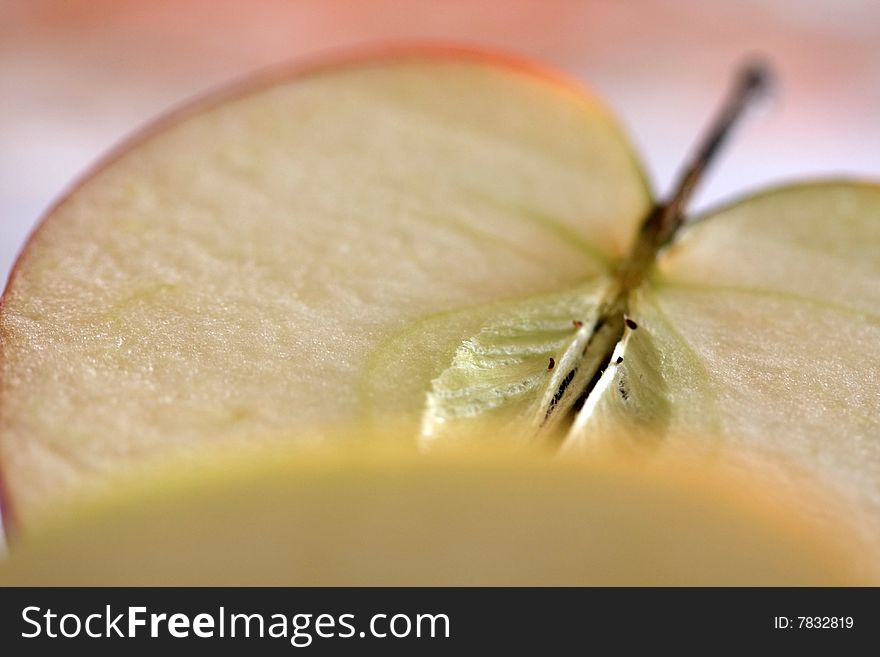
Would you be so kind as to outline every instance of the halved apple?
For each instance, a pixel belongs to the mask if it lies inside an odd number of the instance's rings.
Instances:
[[[831,520],[841,507],[828,501],[842,495],[861,534],[855,542],[880,551],[880,286],[880,187],[844,181],[773,190],[731,205],[682,230],[664,230],[682,214],[656,212],[631,149],[604,110],[580,90],[522,64],[462,51],[416,51],[349,60],[271,81],[171,120],[93,174],[51,213],[19,261],[0,312],[0,456],[7,503],[20,523],[28,525],[72,494],[125,474],[240,443],[338,442],[338,427],[358,426],[344,435],[370,436],[370,427],[403,426],[402,439],[425,448],[473,442],[520,444],[539,436],[570,451],[625,447],[641,455],[685,443],[694,454],[758,453],[778,485],[802,493],[807,480],[825,495],[799,495],[807,512]],[[448,497],[458,508],[485,495],[505,521],[543,527],[536,514],[518,517],[517,500],[530,493],[482,463],[489,481]],[[408,460],[399,493],[415,500],[425,492],[409,483],[424,467]],[[565,495],[549,486],[546,499],[567,518]],[[588,506],[596,490],[574,496]],[[311,492],[283,491],[285,501]],[[537,473],[549,466],[532,457]]]

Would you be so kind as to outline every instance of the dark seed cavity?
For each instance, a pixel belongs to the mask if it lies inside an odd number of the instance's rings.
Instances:
[[[545,414],[544,422],[548,419],[555,409],[568,387],[574,379],[577,369],[570,370],[561,383],[549,405],[549,406]]]

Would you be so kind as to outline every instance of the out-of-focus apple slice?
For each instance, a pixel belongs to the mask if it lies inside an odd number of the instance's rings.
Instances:
[[[711,213],[689,229],[659,260],[647,283],[633,296],[630,311],[639,328],[627,334],[574,426],[568,440],[569,449],[623,442],[630,447],[681,447],[679,437],[684,437],[694,451],[754,452],[784,480],[806,472],[831,489],[844,493],[850,501],[850,514],[868,513],[860,527],[880,545],[877,520],[880,515],[880,249],[880,185],[828,181],[771,190]]]
[[[23,523],[70,491],[110,473],[162,460],[170,453],[289,435],[290,430],[348,423],[367,416],[412,414],[416,428],[430,381],[448,366],[461,342],[492,320],[496,303],[561,290],[600,279],[625,252],[651,200],[629,145],[601,107],[581,90],[521,63],[455,50],[429,50],[354,59],[275,79],[182,114],[121,151],[53,209],[22,255],[6,291],[0,316],[0,453],[7,510]],[[391,339],[418,326],[429,349],[412,349]],[[455,311],[458,320],[450,326],[430,319]],[[392,372],[391,378],[370,376],[379,367]]]
[[[59,525],[45,525],[23,537],[0,572],[2,585],[746,585],[850,585],[876,582],[877,576],[844,523],[817,523],[804,517],[784,493],[706,461],[590,459],[540,459],[527,452],[464,450],[429,456],[386,449],[379,442],[366,449],[325,449],[270,455],[254,462],[237,453],[234,461],[183,475],[173,470],[134,486],[130,481],[94,505],[66,510]],[[807,498],[818,491],[799,491]]]

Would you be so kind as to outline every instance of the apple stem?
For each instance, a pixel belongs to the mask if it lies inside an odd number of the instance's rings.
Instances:
[[[580,365],[570,370],[561,383],[543,416],[541,430],[547,432],[552,415],[558,423],[561,415],[571,420],[575,409],[579,408],[598,385],[604,370],[610,365],[617,345],[623,337],[626,329],[635,330],[639,325],[628,316],[630,292],[640,285],[644,277],[654,264],[659,250],[673,239],[685,221],[684,210],[699,183],[737,124],[754,101],[770,86],[771,76],[769,68],[763,63],[751,62],[742,67],[736,75],[734,87],[708,131],[665,202],[656,205],[645,219],[629,254],[621,263],[617,272],[617,289],[603,305],[592,336],[586,346],[584,356],[589,348],[598,356],[595,369],[580,371]],[[578,387],[577,396],[568,394],[570,388]],[[566,398],[575,400],[561,409]],[[574,325],[578,328],[583,325],[575,320]],[[625,398],[629,393],[622,389],[621,393]],[[556,365],[552,360],[550,370]]]
[[[755,101],[765,94],[771,85],[772,75],[769,67],[765,62],[753,61],[746,64],[737,72],[733,89],[698,147],[693,158],[681,174],[670,196],[659,208],[660,216],[656,243],[661,246],[671,240],[684,222],[684,210],[702,177],[714,161],[735,127]]]
[[[629,292],[640,284],[646,271],[652,266],[660,249],[671,241],[685,222],[684,211],[697,186],[740,120],[754,101],[766,91],[772,78],[768,65],[758,62],[750,62],[741,68],[736,75],[734,87],[695,153],[692,159],[684,169],[668,198],[653,209],[642,224],[639,235],[628,258],[622,262],[619,271],[620,288],[619,301],[623,301]]]

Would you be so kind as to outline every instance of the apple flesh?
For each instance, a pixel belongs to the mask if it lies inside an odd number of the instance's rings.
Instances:
[[[272,80],[171,119],[99,168],[51,211],[20,257],[0,310],[0,456],[7,516],[24,526],[68,495],[116,473],[152,467],[170,458],[234,444],[279,441],[323,427],[386,421],[387,417],[412,417],[414,436],[429,383],[450,363],[462,339],[494,318],[498,304],[578,286],[609,273],[614,260],[626,252],[651,199],[630,147],[602,107],[581,90],[526,66],[476,53],[428,50],[358,58]],[[430,328],[416,343],[406,338],[421,326]]]
[[[670,459],[640,462],[629,459],[541,459],[528,452],[465,450],[429,456],[371,444],[363,448],[278,451],[253,459],[241,451],[185,473],[172,469],[155,478],[121,484],[113,495],[72,509],[24,537],[0,570],[2,585],[664,585],[850,585],[877,582],[876,566],[851,549],[856,544],[846,525],[808,520],[786,495],[755,480],[703,462]]]
[[[805,475],[847,499],[848,515],[857,520],[864,537],[880,550],[880,256],[880,185],[847,181],[826,181],[772,189],[712,211],[682,232],[674,244],[659,256],[646,281],[632,296],[628,311],[638,327],[628,332],[568,437],[566,447],[571,450],[610,446],[627,450],[644,448],[653,453],[686,445],[692,451],[712,454],[746,452],[757,454],[766,466],[774,468],[780,484],[789,486]],[[831,513],[818,498],[810,513]]]

